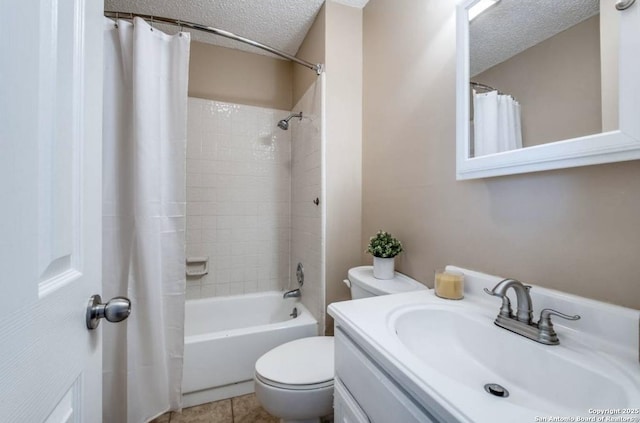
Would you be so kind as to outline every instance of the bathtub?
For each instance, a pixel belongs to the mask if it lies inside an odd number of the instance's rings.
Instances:
[[[199,299],[186,301],[185,314],[185,342],[183,376],[183,406],[187,407],[254,392],[253,378],[255,363],[259,357],[276,346],[295,339],[317,335],[318,322],[297,299],[282,299],[282,292],[273,291],[253,294]],[[298,314],[296,318],[289,317],[295,306]]]

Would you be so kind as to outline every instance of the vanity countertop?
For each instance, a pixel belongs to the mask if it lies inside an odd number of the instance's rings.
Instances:
[[[328,309],[339,328],[351,338],[393,379],[417,402],[426,409],[434,410],[448,421],[481,423],[512,422],[534,422],[551,417],[580,419],[611,416],[595,414],[603,409],[630,409],[628,414],[621,410],[613,415],[640,419],[633,409],[640,407],[640,364],[638,360],[638,334],[640,311],[620,307],[535,286],[531,290],[535,321],[542,308],[550,307],[569,314],[580,314],[583,318],[576,322],[553,321],[561,345],[543,345],[493,325],[501,300],[482,293],[484,287],[492,288],[501,278],[449,266],[465,274],[465,299],[457,301],[441,299],[430,290],[383,296],[331,304]],[[509,398],[495,397],[484,391],[484,383],[498,383],[510,390]],[[415,331],[407,333],[403,328],[412,316],[417,316]],[[473,323],[470,331],[453,324],[449,320]],[[422,334],[411,339],[411,333]],[[470,349],[461,344],[475,345]],[[447,333],[449,329],[451,333],[450,343]]]

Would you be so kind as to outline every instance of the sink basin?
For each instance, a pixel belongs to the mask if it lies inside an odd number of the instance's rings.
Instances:
[[[390,330],[404,347],[421,362],[443,376],[464,386],[477,389],[479,395],[487,395],[490,400],[509,402],[513,405],[541,411],[541,416],[551,412],[560,415],[587,416],[589,409],[630,407],[634,401],[627,393],[638,389],[621,368],[605,355],[596,353],[587,345],[583,345],[574,340],[561,339],[561,344],[556,346],[543,345],[493,325],[494,315],[490,315],[480,308],[435,305],[401,307],[390,315],[388,321]],[[486,383],[496,383],[509,390],[509,396],[504,398],[492,397],[482,389]]]

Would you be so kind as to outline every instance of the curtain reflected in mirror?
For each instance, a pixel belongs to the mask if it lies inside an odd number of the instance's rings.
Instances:
[[[500,92],[491,87],[481,83],[471,82],[473,99],[472,104],[472,116],[470,136],[472,141],[470,145],[470,156],[472,157],[498,153],[515,149],[522,148],[522,137],[520,105],[516,99],[509,95]]]

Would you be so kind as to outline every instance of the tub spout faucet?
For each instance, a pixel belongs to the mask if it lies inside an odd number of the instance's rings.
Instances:
[[[301,296],[301,291],[298,287],[298,289],[291,290],[284,293],[283,295],[283,299],[290,298],[300,298]]]
[[[492,290],[484,289],[487,294],[498,297],[502,299],[502,304],[499,313],[494,322],[498,326],[520,335],[541,343],[548,345],[555,345],[559,344],[559,340],[553,328],[550,317],[554,315],[570,320],[577,320],[581,317],[577,315],[571,316],[549,309],[542,310],[538,324],[532,321],[532,301],[529,292],[530,286],[524,285],[520,282],[514,279],[504,279],[495,286]],[[510,301],[506,295],[508,288],[514,288],[517,300],[517,311],[515,316],[513,313]]]

